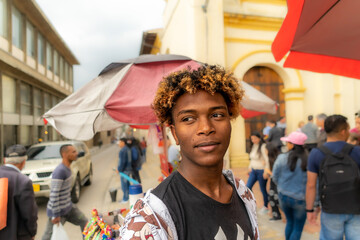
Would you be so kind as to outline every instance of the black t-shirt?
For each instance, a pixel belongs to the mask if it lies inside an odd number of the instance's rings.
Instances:
[[[203,239],[227,240],[244,239],[254,239],[253,233],[250,220],[244,204],[240,197],[237,195],[235,187],[229,182],[233,187],[233,192],[230,203],[225,204],[218,202],[204,194],[192,185],[178,172],[174,172],[157,187],[151,192],[162,200],[167,207],[173,220],[180,240]]]

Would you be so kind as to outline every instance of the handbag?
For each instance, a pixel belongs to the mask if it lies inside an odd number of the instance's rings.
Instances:
[[[8,178],[0,178],[0,230],[1,230],[6,227],[7,221],[7,212],[8,194]]]
[[[62,224],[60,223],[56,224],[54,224],[53,227],[53,231],[52,235],[51,240],[70,240]]]

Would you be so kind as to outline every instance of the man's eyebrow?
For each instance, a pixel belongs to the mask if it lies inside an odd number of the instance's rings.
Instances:
[[[186,109],[188,110],[183,110],[179,112],[176,116],[177,117],[180,115],[190,113],[195,113],[196,111],[192,109]]]
[[[190,113],[196,113],[196,110],[192,109],[185,109],[187,110],[183,110],[179,112],[176,116],[177,118],[180,115]],[[215,106],[210,108],[208,108],[212,111],[220,109],[225,110],[227,110],[227,107],[225,106]]]
[[[216,107],[212,107],[209,109],[214,110],[220,109],[227,110],[227,107],[223,106],[214,106]]]

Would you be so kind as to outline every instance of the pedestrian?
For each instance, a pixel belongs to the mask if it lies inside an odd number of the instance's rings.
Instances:
[[[281,116],[279,119],[279,120],[276,125],[277,127],[281,129],[282,133],[282,137],[285,136],[286,132],[286,118],[285,116]]]
[[[298,122],[298,129],[295,131],[300,131],[301,133],[301,129],[305,124],[305,122],[301,120],[301,121]]]
[[[307,138],[307,139],[305,143],[305,147],[310,153],[313,148],[317,147],[318,141],[319,130],[317,126],[313,123],[313,115],[309,115],[308,118],[308,123],[304,125],[301,129],[302,132],[306,134]]]
[[[146,153],[147,143],[144,136],[143,138],[142,136],[142,139],[140,143],[140,145],[143,155],[146,156]]]
[[[266,150],[266,145],[259,132],[253,132],[250,137],[251,147],[251,151],[249,155],[250,157],[250,163],[248,169],[249,178],[246,185],[251,191],[254,184],[258,181],[263,198],[263,206],[260,211],[261,214],[266,214],[268,211],[268,194],[266,189],[267,181],[263,176],[265,167],[269,164],[268,156]]]
[[[5,154],[4,165],[0,167],[0,178],[6,178],[8,182],[8,192],[6,215],[7,213],[6,226],[0,230],[0,239],[23,240],[27,240],[34,239],[37,229],[38,209],[35,200],[32,182],[29,178],[20,172],[24,168],[27,158],[25,146],[19,145],[13,145],[8,147]]]
[[[347,143],[354,145],[360,145],[360,140],[359,142],[360,135],[357,134],[353,132],[350,132],[349,136],[347,140]]]
[[[120,239],[132,239],[136,237],[164,239],[259,239],[259,233],[256,220],[256,204],[252,193],[241,180],[235,179],[233,173],[229,170],[223,170],[223,160],[230,141],[231,129],[230,120],[236,118],[239,114],[239,104],[243,94],[243,90],[231,73],[226,72],[222,67],[205,65],[193,70],[186,68],[178,72],[173,73],[163,79],[156,94],[153,106],[160,123],[169,125],[176,143],[180,145],[182,159],[179,168],[142,199],[137,202],[126,218],[123,226],[120,230]]]
[[[118,168],[117,167],[118,172],[124,173],[125,174],[129,176],[133,173],[133,168],[131,163],[132,159],[131,152],[131,148],[130,150],[131,145],[127,144],[128,140],[127,138],[121,138],[119,141],[119,147],[121,148],[119,153],[119,157]],[[130,184],[128,180],[125,177],[121,176],[120,178],[121,182],[121,186],[123,193],[123,199],[119,202],[122,203],[127,203],[129,200],[129,188]]]
[[[280,139],[283,135],[283,133],[281,129],[277,127],[276,122],[273,120],[269,120],[269,125],[271,128],[269,132],[268,139],[267,137],[267,142],[271,142],[272,143],[276,146],[277,146],[280,152],[281,152],[282,143]]]
[[[324,127],[324,122],[327,116],[327,115],[323,113],[316,115],[316,125],[317,125],[319,129],[317,139],[317,145],[318,147],[324,144],[326,141],[327,136]]]
[[[271,143],[267,143],[266,146],[266,150],[268,157],[269,161],[269,165],[265,168],[263,177],[266,179],[270,178],[270,186],[268,196],[269,201],[272,211],[272,218],[268,219],[271,221],[281,220],[282,219],[281,214],[279,208],[279,203],[277,187],[272,178],[272,173],[274,164],[277,157],[280,153],[277,147],[275,146]]]
[[[139,140],[133,137],[129,138],[127,138],[127,144],[131,150],[131,163],[132,169],[131,174],[132,178],[140,183],[141,183],[140,173],[139,172],[141,169],[142,165],[144,162],[145,156],[142,155],[142,153]]]
[[[306,208],[308,221],[315,225],[319,210],[314,203],[316,198],[316,187],[318,181],[318,187],[321,205],[321,221],[320,240],[342,240],[345,236],[345,239],[359,239],[360,225],[360,176],[359,172],[360,166],[360,146],[353,146],[345,142],[349,136],[349,125],[346,117],[339,115],[332,115],[327,117],[324,123],[324,127],[327,135],[327,142],[321,147],[313,149],[309,156],[308,163],[308,178],[306,194]]]
[[[268,121],[266,121],[265,126],[263,129],[263,133],[262,131],[264,138],[264,139],[268,139],[267,138],[271,129],[270,122]]]
[[[306,219],[305,202],[305,196],[307,176],[306,170],[307,168],[307,158],[308,156],[307,151],[304,146],[305,141],[307,137],[304,133],[294,131],[286,137],[281,138],[282,141],[286,142],[288,152],[279,155],[276,160],[273,169],[273,180],[277,186],[280,205],[286,217],[285,236],[286,240],[300,240]]]
[[[80,227],[81,232],[82,232],[88,220],[85,216],[71,201],[71,193],[73,178],[71,169],[70,167],[73,162],[77,160],[78,156],[78,153],[74,146],[70,144],[65,144],[60,147],[60,154],[62,158],[62,163],[59,164],[52,173],[50,197],[47,206],[47,213],[48,219],[44,234],[41,240],[50,240],[53,232],[53,224],[65,224],[65,222],[69,222]]]
[[[350,130],[350,133],[352,133],[358,136],[358,141],[360,141],[360,109],[359,111],[355,113],[355,127]]]

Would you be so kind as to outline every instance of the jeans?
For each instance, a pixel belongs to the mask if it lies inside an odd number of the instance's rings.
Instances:
[[[250,173],[248,181],[246,186],[247,186],[251,191],[253,186],[258,180],[260,187],[263,197],[264,205],[267,209],[268,203],[268,194],[266,190],[266,186],[267,180],[266,181],[263,177],[264,170],[260,170],[252,169],[252,171]]]
[[[129,188],[130,184],[128,180],[123,177],[120,178],[121,182],[121,186],[123,193],[123,201],[128,201],[129,199]],[[131,172],[129,172],[125,171],[124,173],[129,176]]]
[[[344,235],[346,240],[351,240],[360,239],[360,215],[348,214],[333,214],[322,212],[321,215],[321,223],[320,240],[342,240]]]
[[[298,200],[288,196],[278,193],[280,202],[280,206],[282,209],[286,217],[287,221],[285,229],[285,234],[286,240],[300,240],[303,229],[306,219],[307,216],[305,208],[306,207],[305,200]]]
[[[69,222],[75,225],[81,226],[80,227],[81,232],[83,232],[84,228],[86,225],[88,220],[80,210],[79,210],[74,204],[72,208],[65,216],[61,216],[61,220],[60,221],[63,226],[66,223],[64,222]],[[48,220],[42,240],[50,240],[52,235],[53,228],[53,224],[50,217]]]

